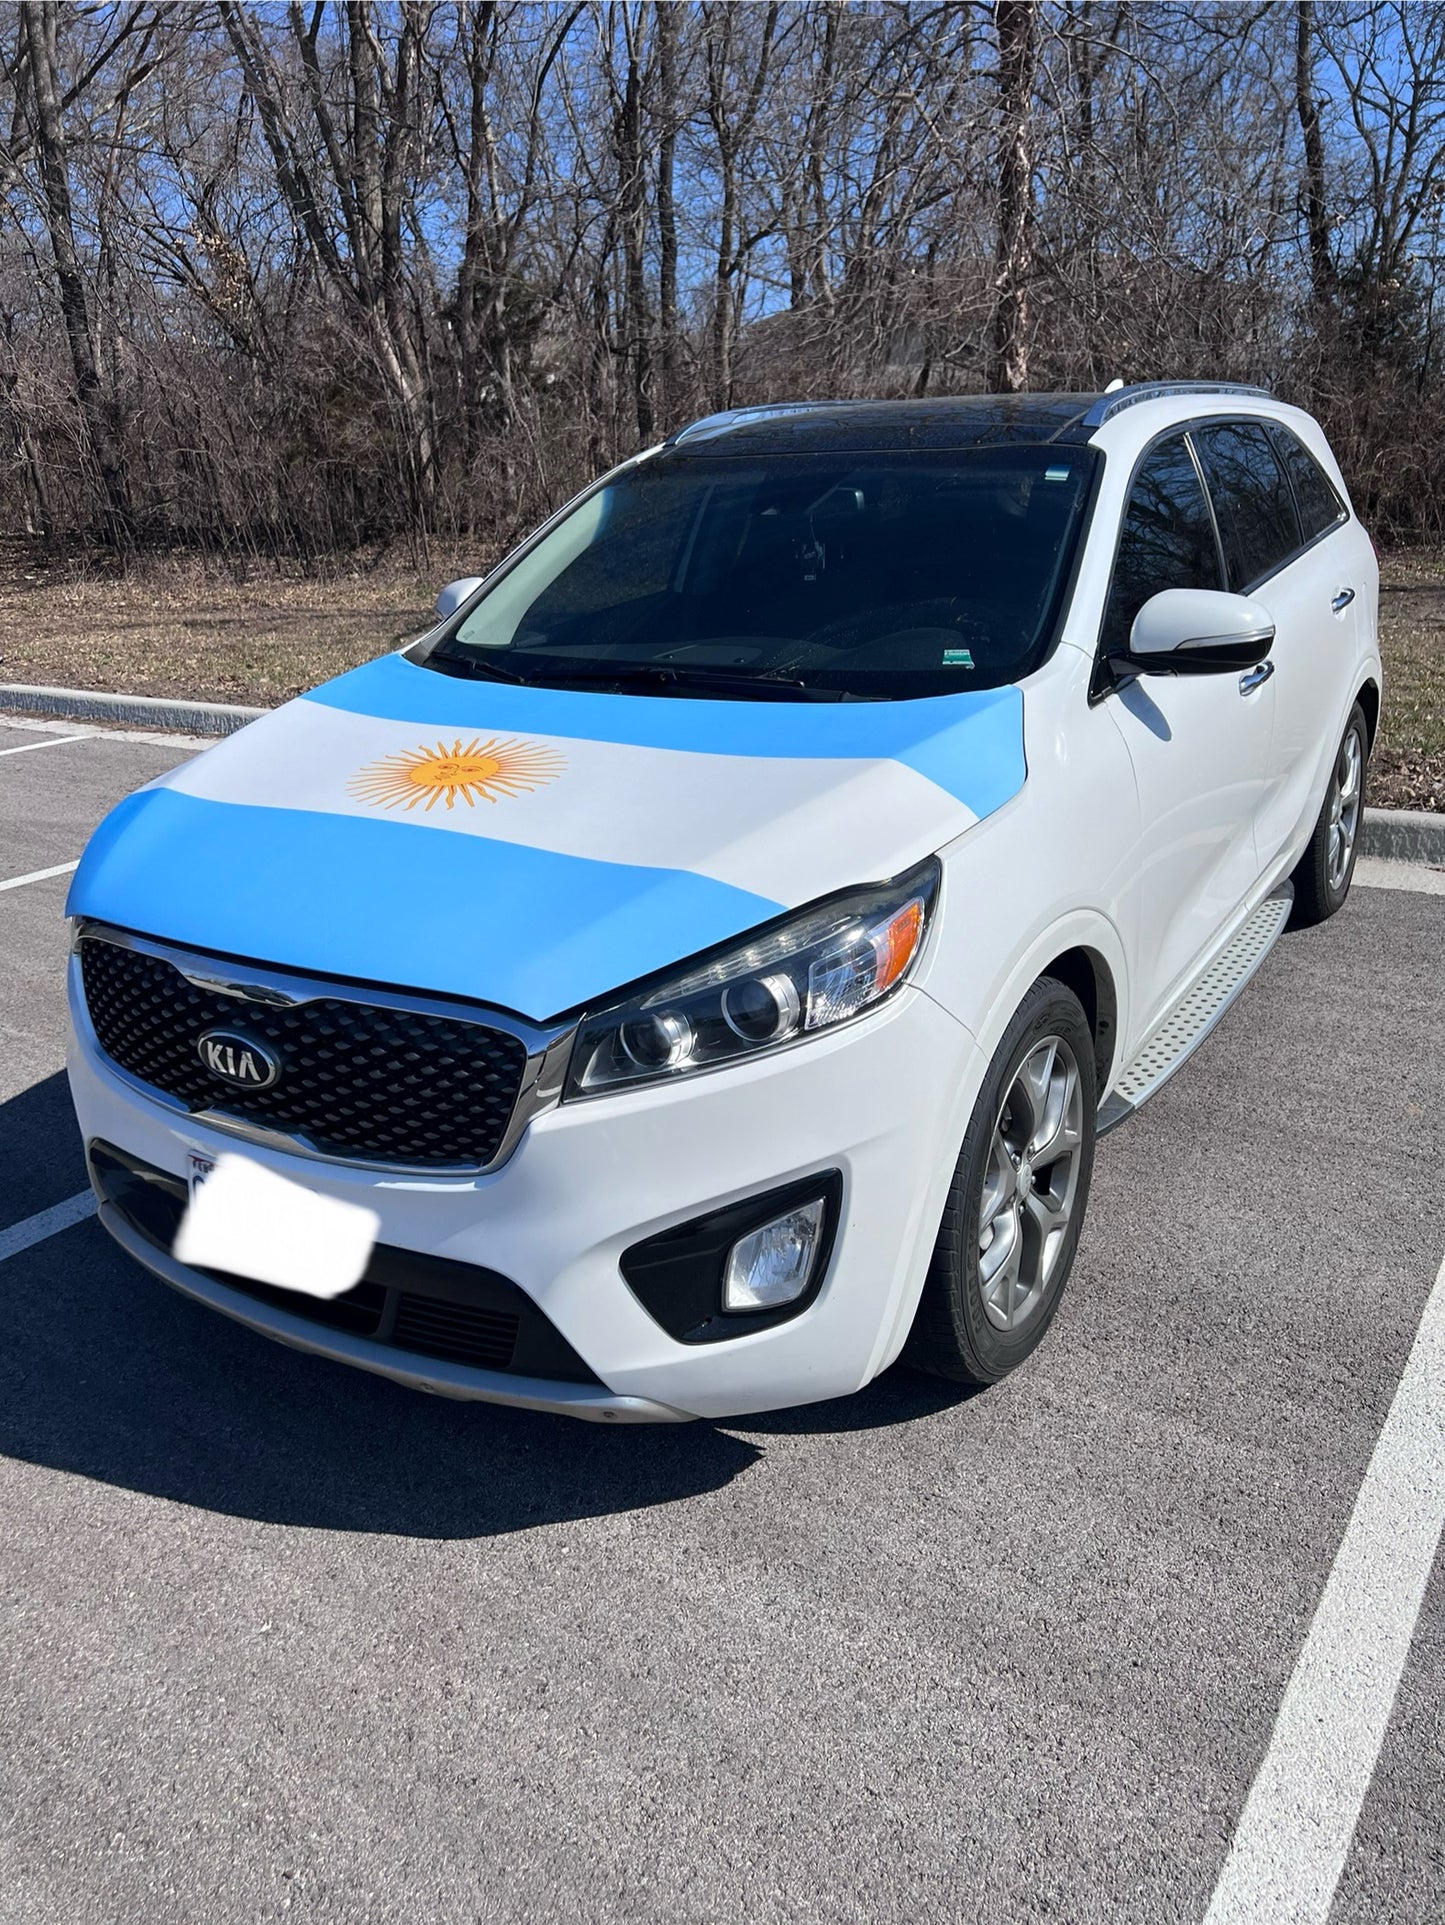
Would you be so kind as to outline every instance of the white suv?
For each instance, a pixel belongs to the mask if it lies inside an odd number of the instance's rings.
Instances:
[[[279,1340],[434,1391],[616,1420],[724,1416],[850,1393],[900,1356],[960,1381],[994,1382],[1029,1355],[1056,1312],[1083,1223],[1095,1142],[1180,1066],[1285,925],[1330,916],[1349,890],[1381,687],[1375,555],[1313,420],[1254,388],[1174,383],[1112,393],[766,407],[709,418],[601,479],[483,581],[452,585],[426,638],[293,701],[123,802],[96,833],[73,884],[72,1085],[104,1224],[127,1250],[174,1287]],[[186,1241],[221,1157],[285,1182],[288,1257],[258,1211],[222,1249]],[[331,1256],[361,1239],[338,1285]]]

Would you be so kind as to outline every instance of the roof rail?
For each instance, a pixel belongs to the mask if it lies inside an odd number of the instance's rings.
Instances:
[[[1210,394],[1245,396],[1256,398],[1273,399],[1270,391],[1260,386],[1241,383],[1200,381],[1153,381],[1133,384],[1100,396],[1084,416],[1080,425],[1089,429],[1098,428],[1122,411],[1140,402],[1157,399]]]
[[[665,439],[664,446],[674,446],[687,441],[711,439],[751,420],[780,419],[838,406],[834,401],[799,401],[783,403],[760,404],[730,409],[697,420],[675,431]]]

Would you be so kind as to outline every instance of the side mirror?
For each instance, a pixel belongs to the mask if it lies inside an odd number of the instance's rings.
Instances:
[[[1152,596],[1139,611],[1132,626],[1127,651],[1114,659],[1137,673],[1209,673],[1251,668],[1267,657],[1276,629],[1267,609],[1245,597],[1220,591],[1201,589],[1169,589]]]
[[[463,577],[448,583],[437,596],[434,610],[436,618],[440,621],[450,616],[481,584],[483,577]]]

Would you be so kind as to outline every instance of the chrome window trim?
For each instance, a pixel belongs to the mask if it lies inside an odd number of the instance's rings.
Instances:
[[[1186,430],[1183,438],[1206,505],[1213,533],[1220,583],[1227,590],[1229,577],[1228,562],[1216,509],[1202,460],[1195,445],[1192,432]]]
[[[76,918],[71,937],[72,1002],[81,1039],[110,1075],[173,1115],[255,1144],[335,1166],[423,1178],[472,1178],[499,1170],[511,1157],[532,1119],[555,1106],[560,1097],[578,1020],[545,1027],[483,1004],[370,987],[217,957],[175,946],[90,919]],[[485,1165],[387,1162],[323,1150],[302,1134],[274,1129],[220,1109],[193,1110],[165,1091],[131,1074],[102,1048],[91,1024],[79,964],[79,948],[84,940],[97,940],[163,960],[199,989],[270,1007],[291,1007],[318,1000],[334,1000],[463,1022],[509,1034],[523,1043],[527,1053],[511,1116],[495,1155]]]

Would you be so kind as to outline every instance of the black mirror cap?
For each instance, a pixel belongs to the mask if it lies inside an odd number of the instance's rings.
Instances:
[[[1187,645],[1168,651],[1135,654],[1125,650],[1112,653],[1108,659],[1116,674],[1150,675],[1227,673],[1250,669],[1266,659],[1275,640],[1272,630],[1265,634],[1220,640],[1204,645]]]

